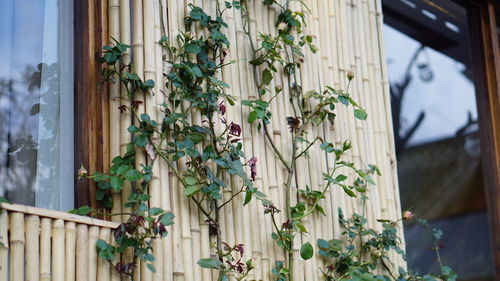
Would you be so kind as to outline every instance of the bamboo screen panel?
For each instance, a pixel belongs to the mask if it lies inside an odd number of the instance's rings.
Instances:
[[[97,258],[96,241],[100,239],[111,242],[112,236],[111,230],[119,224],[115,223],[78,216],[65,213],[18,205],[13,205],[2,203],[0,218],[0,241],[5,247],[0,247],[0,280],[21,281],[98,281],[120,280],[120,276],[113,270],[108,262]]]
[[[350,92],[370,114],[367,121],[354,120],[351,109],[338,108],[336,122],[333,127],[327,122],[308,131],[310,137],[319,136],[340,146],[344,140],[352,140],[353,148],[346,157],[359,165],[376,164],[383,174],[375,180],[377,184],[368,191],[369,200],[365,210],[371,227],[379,227],[374,221],[379,218],[396,219],[400,212],[393,146],[388,86],[382,54],[382,33],[381,4],[379,0],[305,0],[311,12],[305,10],[308,22],[305,33],[312,35],[320,51],[315,54],[308,52],[300,70],[301,83],[304,91],[321,89],[326,85],[341,89],[347,86],[347,74],[350,70],[356,74]],[[208,269],[202,269],[195,262],[202,258],[209,258],[211,253],[208,225],[193,203],[184,197],[181,186],[163,163],[156,161],[153,169],[155,176],[151,188],[151,206],[159,206],[176,214],[175,223],[166,238],[154,242],[156,275],[142,267],[137,275],[142,280],[216,280]],[[142,1],[122,0],[108,0],[109,36],[132,47],[124,60],[132,62],[136,73],[144,79],[156,80],[155,93],[168,92],[163,83],[163,51],[158,42],[165,28],[168,38],[173,38],[184,28],[183,17],[189,13],[188,3],[199,6],[209,13],[215,13],[214,1],[146,0]],[[224,208],[222,216],[223,241],[231,245],[238,243],[245,244],[246,258],[253,257],[256,267],[247,280],[273,280],[270,272],[275,260],[284,260],[284,256],[271,239],[271,220],[264,215],[262,206],[254,201],[246,207],[241,206],[243,198],[239,197]],[[279,209],[283,208],[284,197],[283,184],[285,171],[268,146],[262,132],[247,124],[248,109],[238,105],[228,108],[227,117],[242,125],[244,148],[246,155],[258,157],[256,185],[273,200]],[[228,24],[227,34],[231,44],[228,60],[237,60],[220,75],[230,85],[229,94],[241,99],[253,99],[257,93],[248,61],[253,57],[243,28],[239,10],[231,10],[225,13],[225,20]],[[340,236],[337,208],[342,208],[347,215],[360,210],[360,200],[347,197],[341,190],[331,189],[322,204],[328,216],[315,215],[306,219],[305,224],[310,233],[300,238],[315,245],[317,238],[331,239]],[[129,113],[119,113],[120,99],[115,98],[126,91],[117,84],[110,85],[110,151],[112,157],[124,153],[131,136],[127,131],[131,119]],[[290,149],[289,132],[285,119],[292,114],[287,101],[287,90],[270,104],[273,115],[271,124],[274,141],[283,150]],[[314,188],[322,182],[322,172],[327,172],[332,161],[317,148],[309,153],[314,156],[299,163],[299,170],[308,172],[299,174],[298,183],[303,188],[306,184]],[[255,39],[258,32],[272,35],[277,14],[259,1],[251,1],[251,24]],[[297,263],[295,280],[320,280],[319,267],[324,265],[319,257]],[[144,111],[158,121],[159,106],[163,101],[163,94],[145,95]],[[124,195],[114,194],[114,212],[121,212],[131,187],[124,189]],[[283,77],[275,77],[273,86],[286,83]],[[201,122],[198,115],[192,114],[193,122]],[[144,155],[139,155],[139,162],[147,161]],[[296,9],[301,9],[300,3],[292,2]],[[225,191],[225,199],[231,196],[230,191]],[[114,221],[125,219],[115,215]],[[299,259],[299,247],[295,255]]]

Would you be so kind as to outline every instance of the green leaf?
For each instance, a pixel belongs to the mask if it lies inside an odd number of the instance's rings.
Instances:
[[[114,189],[112,190],[118,191],[122,189],[124,184],[124,179],[122,177],[116,176],[112,176],[110,181],[111,187]]]
[[[269,69],[265,69],[262,74],[262,83],[265,85],[269,85],[273,78],[273,76],[270,70]]]
[[[360,108],[358,108],[354,110],[354,114],[356,118],[361,120],[365,120],[367,119],[367,115],[366,111]]]
[[[352,190],[345,186],[342,186],[345,193],[351,197],[356,197],[356,194]]]
[[[297,223],[296,225],[300,232],[303,233],[308,233],[306,227],[301,223]]]
[[[199,190],[197,186],[187,186],[184,190],[184,192],[185,196],[190,197],[195,194]]]
[[[249,63],[255,66],[262,64],[265,60],[265,58],[263,57],[258,57],[258,58],[251,60]]]
[[[149,263],[147,263],[147,267],[151,272],[156,273],[156,269],[153,264]]]
[[[314,251],[312,245],[308,242],[304,244],[303,244],[300,250],[300,253],[301,257],[305,260],[309,260],[308,259],[312,258]]]
[[[244,204],[245,205],[246,205],[251,201],[253,193],[251,190],[247,190],[245,195]]]
[[[4,197],[0,196],[0,203],[10,203],[9,200]]]
[[[174,224],[173,220],[175,217],[174,213],[168,212],[164,214],[163,214],[160,219],[159,222],[165,225],[166,226]]]
[[[143,88],[154,88],[155,84],[156,83],[152,80],[151,79],[147,80],[142,84]]]
[[[206,268],[211,268],[218,269],[221,264],[222,263],[218,260],[214,259],[201,259],[197,262],[201,267]]]
[[[105,251],[107,248],[108,250],[108,243],[105,241],[101,239],[99,239],[98,241],[97,239],[96,246],[98,250]]]
[[[92,211],[90,207],[88,206],[83,206],[77,209],[73,209],[69,211],[71,213],[81,215],[87,215]]]
[[[142,174],[138,171],[134,169],[130,169],[125,175],[126,180],[132,182],[140,180],[142,178]]]
[[[328,249],[330,246],[329,242],[323,239],[318,239],[317,242],[318,247],[322,249]]]
[[[145,254],[144,256],[144,260],[151,262],[152,262],[156,259],[155,258],[153,255],[148,253],[149,254]]]
[[[145,135],[141,134],[137,134],[134,139],[134,143],[138,146],[143,147],[145,147],[148,142],[148,138]]]
[[[127,130],[128,130],[128,132],[132,133],[136,133],[140,132],[140,129],[137,127],[133,125],[131,126],[129,126]]]
[[[184,180],[187,186],[188,185],[192,185],[190,186],[197,184],[197,179],[194,177],[190,176],[186,176],[184,179]]]
[[[258,115],[256,111],[252,111],[248,116],[248,123],[253,124],[251,123],[255,122],[256,119],[257,121]]]
[[[336,183],[337,182],[341,182],[347,179],[347,176],[346,176],[342,174],[341,174],[339,175],[335,178]]]
[[[165,211],[161,208],[154,207],[156,208],[151,208],[149,209],[149,213],[151,216],[155,216],[160,214],[164,212]]]
[[[114,255],[111,251],[100,251],[99,254],[98,253],[100,259],[107,260],[114,260],[115,256]]]
[[[194,44],[189,43],[185,45],[184,48],[186,52],[194,54],[198,54],[203,49],[199,46]]]

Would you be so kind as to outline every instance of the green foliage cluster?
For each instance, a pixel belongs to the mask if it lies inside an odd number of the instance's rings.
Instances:
[[[382,224],[382,231],[378,232],[375,230],[367,227],[367,221],[365,217],[356,213],[346,220],[341,209],[339,209],[339,222],[343,229],[342,236],[338,239],[325,240],[321,239],[317,239],[318,253],[325,261],[327,265],[321,270],[323,274],[323,278],[328,281],[341,280],[362,280],[383,281],[398,280],[396,281],[413,280],[437,280],[456,281],[457,275],[447,266],[443,265],[439,257],[439,247],[435,243],[435,248],[437,260],[441,269],[441,274],[421,274],[399,267],[396,273],[392,271],[394,267],[389,255],[391,250],[398,254],[405,260],[405,252],[400,248],[401,242],[397,232],[398,225],[401,220],[395,221],[380,219],[377,221]],[[432,236],[436,243],[439,239],[439,230],[429,228],[427,221],[420,219],[418,221]],[[385,269],[384,273],[377,269],[381,267]]]

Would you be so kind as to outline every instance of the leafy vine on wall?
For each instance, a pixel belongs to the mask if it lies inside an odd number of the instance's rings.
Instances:
[[[103,65],[102,82],[120,83],[127,93],[119,98],[125,101],[119,108],[121,112],[131,112],[132,119],[127,131],[133,136],[125,154],[114,158],[108,173],[94,172],[90,174],[82,167],[78,175],[94,180],[98,187],[96,199],[104,207],[112,209],[112,194],[123,192],[124,186],[131,186],[132,192],[124,206],[132,211],[115,214],[100,212],[85,206],[72,211],[84,215],[124,216],[128,219],[113,231],[115,242],[110,244],[100,239],[96,245],[100,258],[109,261],[116,271],[133,279],[138,263],[143,262],[155,273],[153,241],[167,235],[167,227],[174,223],[174,214],[150,204],[150,184],[154,181],[153,168],[155,161],[163,161],[181,184],[172,188],[182,188],[184,195],[195,204],[209,225],[210,241],[214,245],[212,257],[198,260],[199,266],[218,271],[218,280],[243,280],[254,267],[251,260],[242,260],[245,246],[241,243],[230,245],[222,239],[220,217],[221,211],[237,197],[242,195],[244,206],[254,199],[260,201],[273,227],[273,232],[268,234],[284,252],[286,260],[276,261],[272,272],[279,281],[294,281],[294,248],[300,248],[300,257],[306,260],[313,257],[316,251],[329,265],[321,270],[324,280],[416,280],[434,278],[453,280],[453,272],[441,264],[442,274],[421,276],[400,268],[396,275],[388,254],[391,249],[404,256],[396,230],[400,221],[379,220],[383,225],[382,233],[366,228],[366,218],[357,214],[347,220],[340,211],[339,223],[344,230],[341,239],[318,240],[316,246],[308,242],[300,245],[297,238],[308,232],[302,220],[315,212],[326,215],[320,203],[331,188],[341,188],[348,197],[360,196],[364,203],[368,198],[364,194],[369,187],[375,183],[372,177],[380,174],[377,166],[358,167],[343,157],[352,145],[346,140],[340,148],[318,136],[314,138],[308,134],[309,128],[335,122],[337,106],[353,107],[353,117],[364,121],[368,117],[367,112],[349,95],[349,86],[354,77],[353,72],[346,75],[349,82],[345,91],[328,86],[316,91],[303,91],[300,78],[300,67],[305,59],[305,48],[314,53],[318,50],[311,36],[304,33],[306,13],[289,9],[289,1],[263,0],[264,5],[277,11],[276,36],[260,33],[261,46],[256,46],[255,31],[251,31],[249,1],[215,2],[216,8],[215,15],[209,15],[202,8],[189,4],[190,12],[184,19],[186,33],[181,31],[173,38],[165,36],[158,42],[168,54],[162,63],[169,68],[163,75],[168,93],[154,93],[155,81],[142,79],[123,58],[130,46],[116,41],[103,48],[103,55],[100,61]],[[269,146],[286,171],[286,178],[281,190],[285,193],[284,209],[280,210],[255,184],[258,160],[255,156],[244,154],[242,139],[242,127],[226,115],[227,106],[233,106],[238,103],[249,108],[248,122],[264,135]],[[238,9],[253,56],[248,66],[253,72],[257,99],[238,101],[225,91],[231,86],[220,79],[222,69],[234,62],[224,62],[230,42],[224,32],[227,26],[223,19],[225,11]],[[319,146],[324,153],[331,155],[334,162],[328,173],[323,173],[323,184],[317,189],[298,185],[297,174],[308,172],[297,168],[298,160],[308,158],[313,146]],[[270,104],[278,95],[286,95],[293,114],[278,122],[286,122],[289,128],[290,153],[280,150],[270,132],[271,115]],[[160,106],[161,115],[157,120],[143,112],[143,95],[162,95],[166,99]],[[285,74],[286,86],[271,87],[272,82],[279,73]],[[128,253],[131,259],[117,260],[117,254]],[[147,155],[142,164],[137,161],[137,154]],[[232,195],[228,198],[222,197],[222,192],[229,189]],[[282,211],[284,222],[278,215]]]

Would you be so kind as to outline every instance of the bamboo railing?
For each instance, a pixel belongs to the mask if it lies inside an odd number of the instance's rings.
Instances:
[[[347,74],[350,70],[356,74],[350,93],[370,115],[365,122],[353,119],[351,110],[339,106],[333,128],[328,122],[307,132],[310,137],[319,136],[339,146],[346,140],[351,140],[353,148],[346,157],[359,165],[376,164],[383,175],[376,179],[376,185],[368,190],[368,202],[365,213],[371,228],[381,227],[375,222],[377,218],[397,219],[400,211],[387,75],[383,53],[381,0],[305,0],[310,12],[296,2],[289,4],[307,14],[306,34],[312,35],[320,51],[315,54],[306,51],[305,63],[301,67],[299,76],[304,91],[322,89],[326,84],[342,90],[347,84]],[[3,211],[0,216],[0,240],[7,248],[0,247],[0,280],[37,280],[121,280],[116,272],[96,257],[95,244],[96,239],[112,240],[111,229],[127,218],[115,215],[112,223],[58,212],[16,205],[2,204]],[[168,93],[163,80],[163,50],[157,43],[164,32],[173,39],[184,26],[183,19],[189,12],[188,4],[194,4],[213,14],[215,10],[214,1],[201,0],[108,0],[109,36],[132,47],[123,60],[133,62],[134,70],[141,78],[156,80],[155,95],[143,95],[144,111],[155,119],[159,116],[159,106],[163,101],[162,91]],[[208,227],[203,216],[193,204],[185,198],[180,185],[164,163],[157,162],[153,168],[155,177],[151,186],[151,207],[160,207],[175,214],[176,220],[167,237],[156,241],[154,247],[156,274],[151,273],[142,265],[136,270],[134,280],[149,281],[171,280],[198,281],[216,281],[216,276],[208,269],[203,269],[196,264],[197,260],[210,257],[212,252],[208,237]],[[284,260],[284,255],[271,238],[272,227],[269,218],[264,216],[263,207],[254,200],[245,208],[239,196],[221,212],[222,239],[230,244],[243,243],[246,249],[245,258],[252,258],[256,267],[246,280],[274,280],[270,271],[276,260]],[[245,154],[258,157],[256,186],[269,196],[279,209],[283,209],[285,199],[283,185],[286,171],[275,157],[262,132],[247,123],[248,108],[237,106],[228,108],[226,117],[242,125],[242,135]],[[239,10],[229,10],[223,19],[228,23],[227,36],[231,43],[228,60],[237,61],[224,69],[221,78],[230,85],[229,93],[241,100],[255,98],[257,93],[249,61],[253,55],[243,28]],[[318,238],[339,238],[341,230],[338,223],[338,208],[342,208],[346,214],[362,211],[360,200],[346,197],[341,190],[333,189],[326,192],[326,199],[321,202],[328,216],[314,215],[303,220],[310,233],[298,238],[294,255],[299,261],[299,243],[308,241],[315,245]],[[119,111],[121,88],[118,83],[110,86],[110,149],[112,157],[124,152],[130,137],[126,130],[131,121],[130,115]],[[271,102],[272,118],[272,138],[281,151],[290,152],[289,132],[285,120],[292,115],[287,101],[290,94],[284,86],[284,92]],[[322,173],[331,171],[334,159],[316,149],[309,153],[313,156],[298,163],[300,185],[316,188],[322,184]],[[257,32],[274,34],[275,11],[256,0],[250,2],[250,14],[251,36],[257,40]],[[296,263],[295,280],[321,280],[319,268],[324,262],[316,256],[309,260]],[[132,189],[126,185],[123,194],[113,194],[113,212],[125,211],[123,205]],[[274,78],[271,86],[286,85],[286,76]],[[191,112],[192,122],[201,123],[199,113]],[[148,160],[139,154],[138,164]],[[232,195],[230,190],[226,190],[223,197],[228,198]],[[132,259],[126,251],[122,259]],[[394,263],[404,264],[394,256]],[[234,184],[236,179],[227,177]]]
[[[97,258],[96,241],[100,239],[111,242],[112,238],[111,229],[116,228],[118,223],[111,222],[60,212],[13,204],[0,203],[0,280],[21,281],[89,281],[93,280],[104,281],[112,281],[119,280],[119,276],[113,272],[109,263]]]

